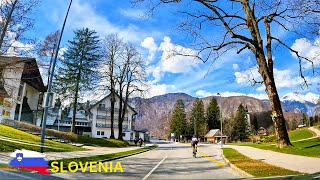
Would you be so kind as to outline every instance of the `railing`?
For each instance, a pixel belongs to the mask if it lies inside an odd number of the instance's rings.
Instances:
[[[58,126],[58,125],[59,124],[59,126],[67,126],[71,126],[72,125],[72,121],[66,121],[60,120],[60,122],[58,123],[58,121],[57,119],[54,123],[55,126]],[[91,126],[91,122],[76,122],[76,126],[89,127]]]
[[[96,115],[96,119],[102,119],[111,120],[111,116],[109,115]],[[114,120],[118,120],[118,116],[114,116]],[[127,121],[128,119],[128,117],[124,117],[124,121]]]
[[[96,123],[96,127],[103,128],[111,128],[111,124]],[[126,125],[122,125],[123,129],[127,129],[129,127]],[[113,126],[114,128],[118,128],[119,127],[118,124],[114,124]]]

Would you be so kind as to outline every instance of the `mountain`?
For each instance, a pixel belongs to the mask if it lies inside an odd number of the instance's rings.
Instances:
[[[136,121],[136,129],[148,128],[152,135],[161,136],[169,133],[169,123],[171,111],[174,109],[175,104],[178,99],[182,99],[184,104],[187,115],[191,113],[193,103],[196,98],[186,94],[182,93],[171,93],[146,99],[138,97],[131,99],[131,103],[135,108],[138,114]],[[229,117],[232,113],[236,111],[239,105],[242,104],[247,107],[249,112],[259,112],[266,111],[270,108],[269,104],[256,98],[244,96],[222,97],[218,96],[214,96],[217,100],[220,107],[221,107],[223,117]],[[206,109],[209,103],[213,96],[212,96],[204,98],[201,98]]]
[[[160,137],[167,135],[170,131],[169,126],[170,114],[174,107],[177,100],[180,99],[183,101],[187,115],[191,113],[192,105],[196,98],[184,93],[170,93],[145,99],[140,97],[132,98],[131,103],[135,108],[138,114],[136,121],[136,129],[148,129],[151,133],[153,135]],[[217,99],[220,108],[221,108],[223,117],[228,117],[237,110],[238,106],[242,103],[248,109],[249,113],[257,113],[267,111],[271,109],[270,105],[268,100],[262,100],[251,97],[245,96],[219,97],[221,96],[211,96],[209,97],[201,98],[204,104],[205,108],[208,106],[210,101],[213,97]],[[281,98],[283,111],[287,114],[294,113],[315,113],[320,108],[316,103],[320,97],[319,95],[311,93],[307,93],[306,95],[298,95],[294,93],[288,93]]]
[[[313,115],[318,112],[317,111],[319,105],[318,104],[320,97],[319,95],[312,93],[310,93],[310,92],[305,95],[298,94],[294,93],[289,93],[285,95],[281,98],[282,104],[283,102],[283,110],[286,112],[305,113],[306,113],[309,115]]]

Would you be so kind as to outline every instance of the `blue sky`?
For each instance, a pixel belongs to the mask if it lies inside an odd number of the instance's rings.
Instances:
[[[195,51],[190,45],[192,38],[185,33],[177,29],[178,24],[185,18],[177,13],[178,5],[163,6],[157,9],[152,16],[146,16],[147,9],[143,6],[133,7],[130,1],[92,0],[74,0],[66,26],[65,32],[63,37],[62,46],[65,46],[67,40],[72,39],[74,30],[85,27],[96,30],[101,37],[111,33],[117,33],[126,41],[130,41],[136,45],[145,58],[147,66],[148,78],[150,89],[146,96],[150,97],[155,95],[159,95],[171,92],[183,92],[195,96],[201,97],[215,94],[218,92],[225,96],[244,94],[262,99],[266,98],[263,85],[252,86],[248,79],[252,79],[252,76],[259,80],[259,75],[255,67],[256,65],[255,60],[249,51],[245,51],[238,56],[235,50],[231,50],[214,62],[210,60],[205,63],[191,58],[181,57],[176,57],[167,59],[168,52],[171,48],[178,49],[187,52],[194,53]],[[318,93],[316,89],[318,88],[319,77],[310,75],[307,78],[312,85],[307,89],[301,89],[300,83],[301,81],[298,76],[298,61],[289,51],[284,48],[278,48],[274,54],[275,62],[275,76],[280,96],[282,96],[289,92],[298,92],[304,94],[308,92]],[[29,32],[29,35],[42,39],[48,34],[61,28],[63,19],[68,5],[68,0],[44,0],[36,10],[34,16],[36,20],[34,30]],[[294,47],[304,55],[312,57],[320,53],[320,39],[316,37],[310,37],[310,39],[305,39],[291,36],[276,28],[272,30],[290,46]],[[205,29],[204,33],[209,36],[216,29]],[[304,65],[306,72],[310,72],[310,68],[306,62]],[[316,63],[314,64],[318,65],[319,55]]]

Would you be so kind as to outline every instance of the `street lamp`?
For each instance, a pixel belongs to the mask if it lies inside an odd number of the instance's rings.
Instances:
[[[56,64],[59,48],[62,37],[62,36],[66,22],[69,12],[72,2],[72,0],[70,0],[70,1],[66,15],[64,21],[60,34],[58,44],[56,45],[55,54],[52,64],[50,68],[50,74],[48,83],[47,88],[48,86],[47,93],[48,95],[46,96],[44,106],[44,111],[42,123],[41,139],[40,146],[40,153],[43,153],[44,151],[44,141],[45,135],[46,123],[48,112],[49,96],[52,92],[51,93],[52,86],[52,82],[54,73],[54,69]]]
[[[221,146],[221,150],[223,147],[223,141],[222,136],[223,132],[222,127],[222,112],[221,114],[222,110],[221,112],[221,107],[219,108],[220,110],[220,114],[219,112],[220,116],[220,129],[221,127],[220,131],[221,135],[220,133],[221,142],[220,140]],[[222,97],[220,93],[217,93],[217,94],[220,98],[220,103],[221,101],[221,99]]]

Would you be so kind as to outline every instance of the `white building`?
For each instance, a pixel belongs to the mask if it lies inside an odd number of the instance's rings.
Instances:
[[[92,137],[97,138],[101,138],[105,137],[110,138],[111,132],[111,114],[110,107],[111,103],[110,98],[110,94],[98,102],[89,109],[90,113],[88,117],[91,122],[91,131]],[[135,137],[135,131],[134,131],[136,112],[131,106],[128,106],[126,111],[125,118],[122,125],[123,129],[122,135],[124,140],[133,140]],[[114,118],[114,135],[117,139],[119,134],[118,129],[118,118],[119,108],[118,110],[120,98],[116,95],[115,109]]]
[[[43,83],[36,60],[33,58],[29,58],[10,56],[0,56],[0,113],[0,121],[4,119],[16,120],[20,120],[30,122],[28,123],[36,124],[36,120],[37,112],[39,108],[39,103],[40,93],[47,91]]]

